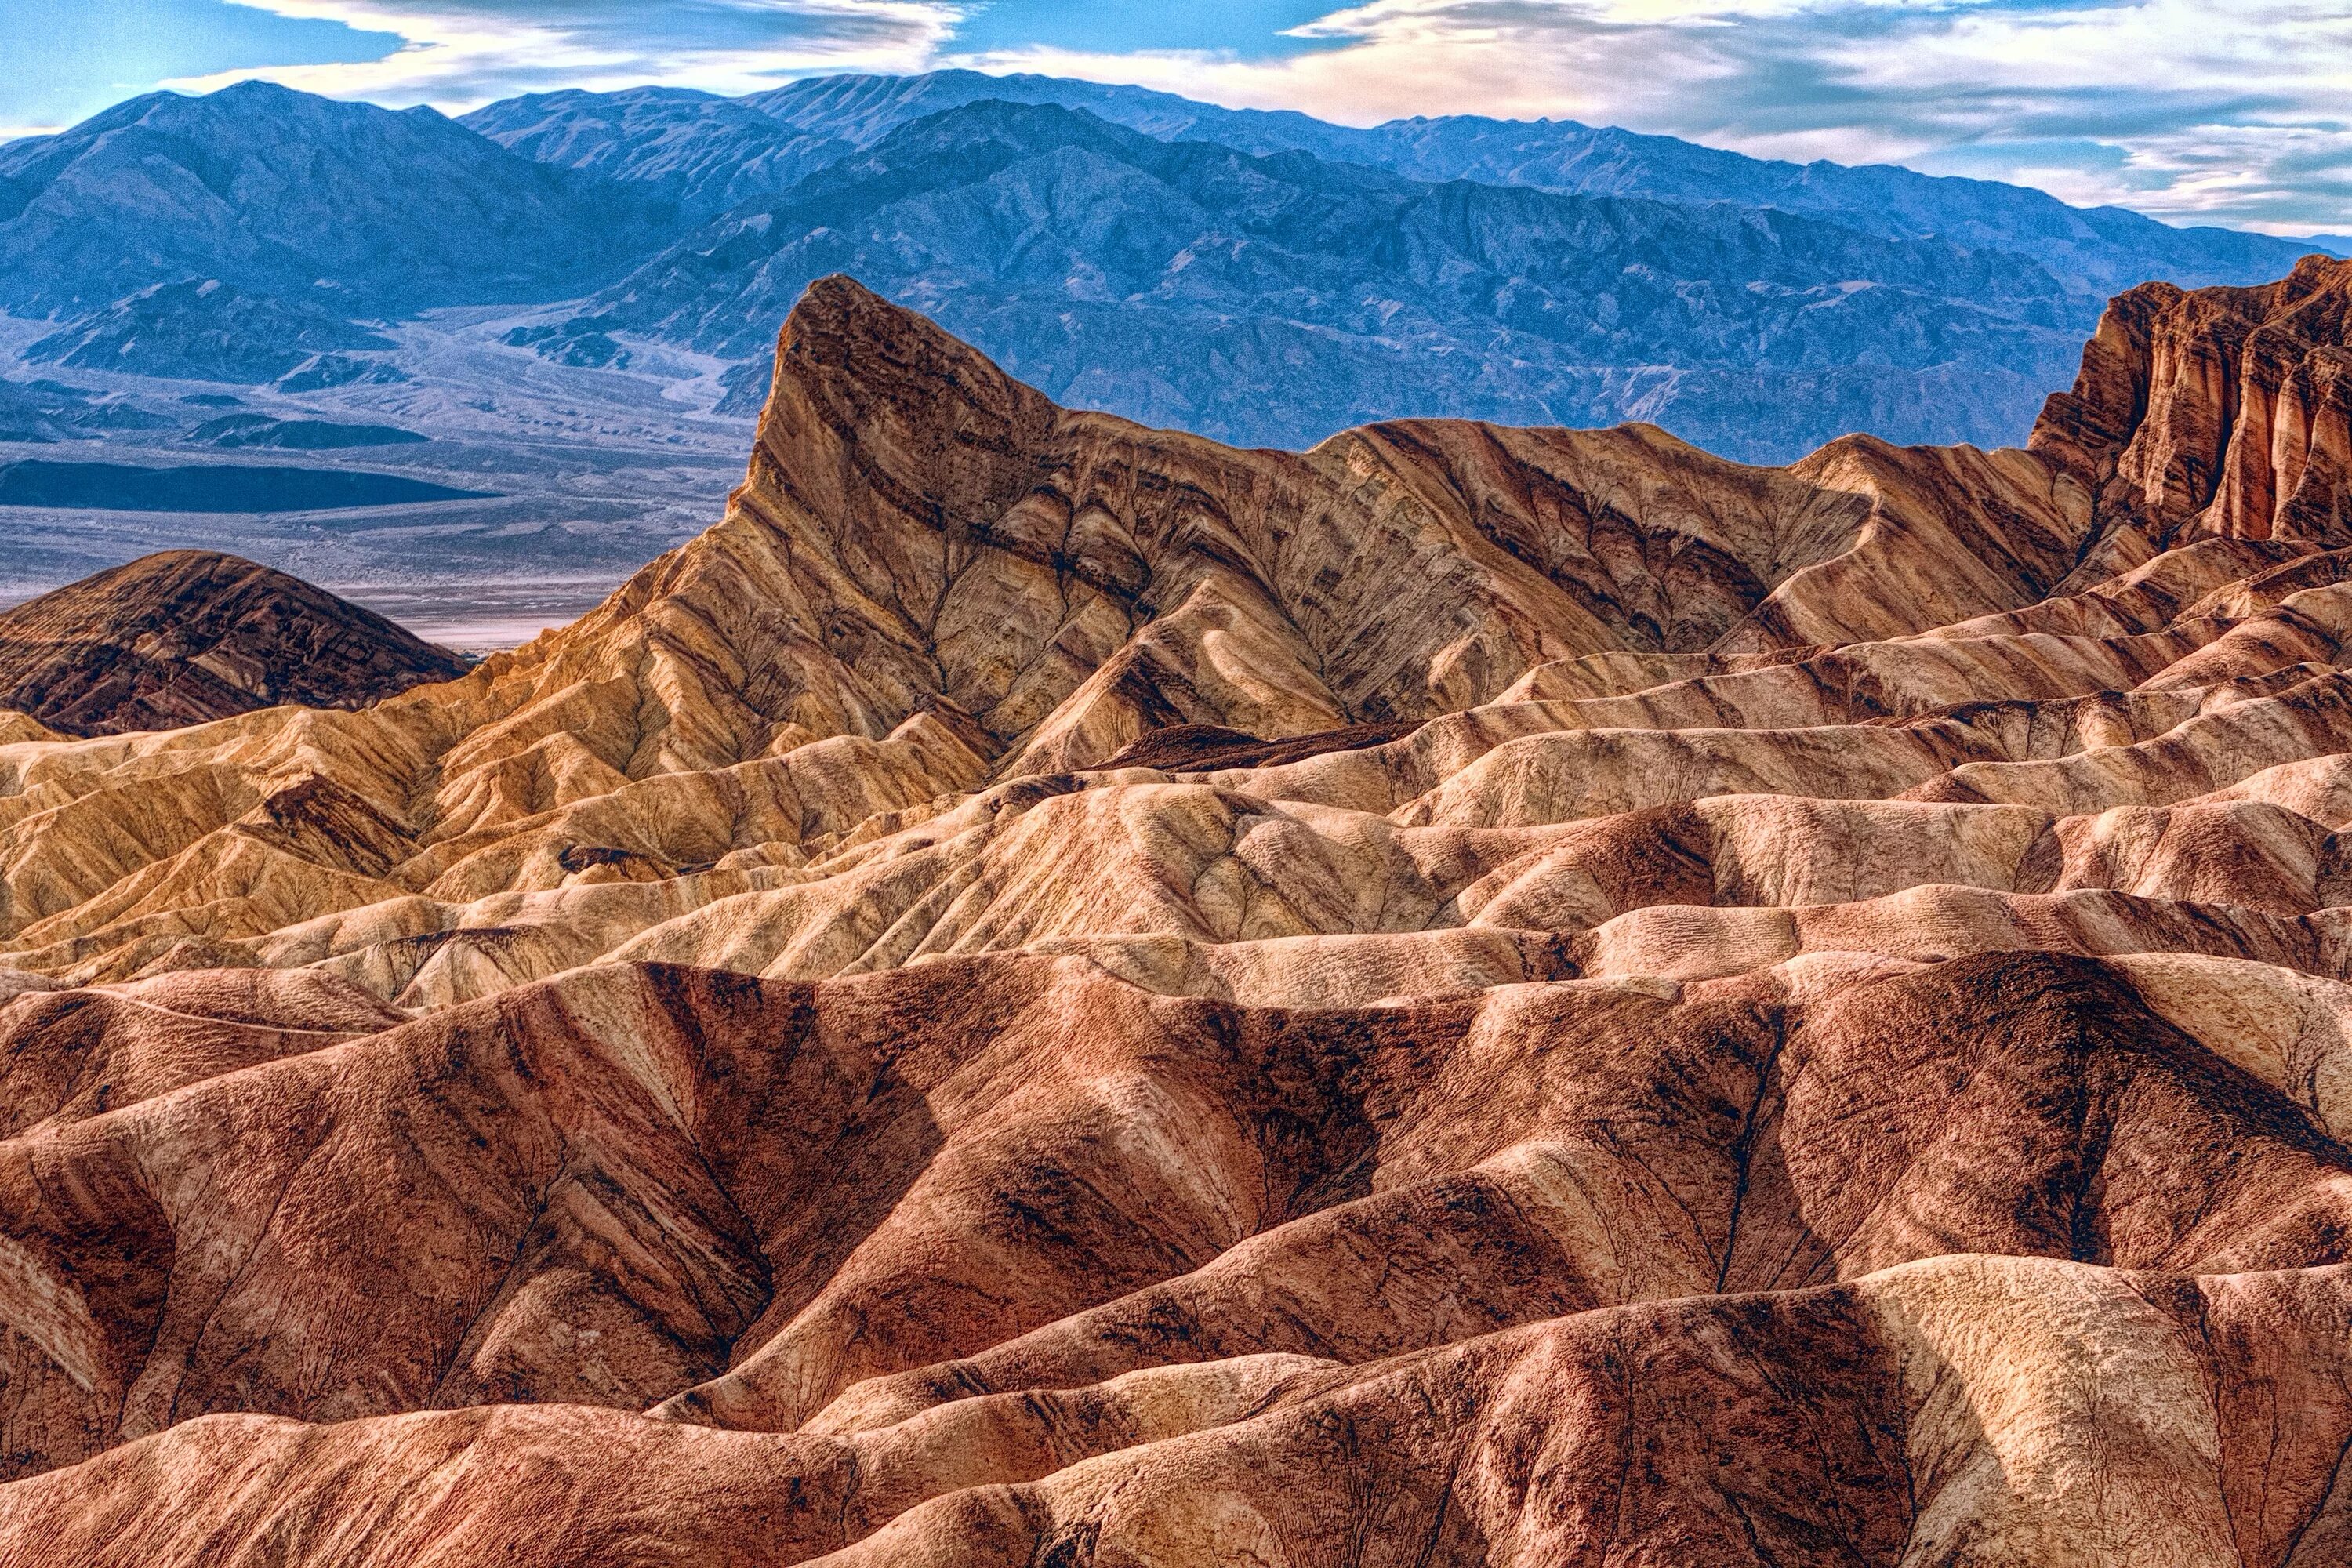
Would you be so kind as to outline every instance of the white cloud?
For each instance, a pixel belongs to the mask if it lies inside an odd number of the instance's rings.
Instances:
[[[2037,184],[2075,203],[2122,203],[2161,216],[2294,232],[2352,229],[2352,0],[1363,0],[1292,31],[1318,47],[1276,51],[1244,38],[1232,52],[1078,53],[1045,46],[979,56],[958,53],[953,32],[972,0],[236,0],[285,16],[329,18],[407,40],[385,60],[250,72],[318,92],[461,110],[499,95],[563,86],[607,88],[653,81],[739,93],[816,71],[915,71],[949,63],[1135,83],[1236,106],[1296,109],[1351,124],[1415,114],[1549,115],[1670,134],[1766,156],[1885,163]],[[173,84],[202,90],[229,77]]]
[[[237,80],[259,78],[328,96],[364,99],[399,108],[423,102],[456,113],[503,95],[564,87],[605,89],[656,81],[730,94],[758,90],[793,76],[836,71],[917,71],[930,68],[945,46],[961,11],[945,0],[728,0],[690,6],[611,0],[561,4],[525,0],[233,0],[285,16],[326,19],[404,38],[404,46],[380,61],[240,70],[163,84],[198,93]]]
[[[986,64],[1128,81],[1244,107],[1293,108],[1356,124],[1411,114],[1551,115],[1683,136],[1764,156],[1887,163],[2039,184],[2074,202],[2119,202],[2175,219],[2221,221],[2287,231],[2352,226],[2352,0],[1370,0],[1297,30],[1334,47],[1290,58],[1074,55],[1045,48],[992,57]]]

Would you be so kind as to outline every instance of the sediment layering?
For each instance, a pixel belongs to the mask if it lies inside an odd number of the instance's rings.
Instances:
[[[283,573],[216,552],[180,550],[153,553],[44,595],[0,614],[0,707],[68,734],[86,736],[186,726],[288,703],[354,709],[426,682],[448,680],[467,668],[458,656],[423,641],[383,617]]]
[[[1654,433],[1376,425],[1301,454],[1237,450],[1055,406],[924,321],[835,279],[794,310],[747,480],[720,522],[571,628],[360,712],[278,708],[175,731],[0,745],[0,1564],[1223,1563],[2324,1564],[2352,1556],[2352,265],[2315,260],[2267,289],[2123,295],[2025,451],[1896,447],[1853,437],[1781,470],[1730,465]]]

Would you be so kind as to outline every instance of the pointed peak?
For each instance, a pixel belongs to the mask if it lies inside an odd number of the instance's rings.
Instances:
[[[779,337],[776,377],[762,424],[774,420],[789,388],[803,399],[833,410],[827,421],[854,433],[878,421],[908,426],[1042,425],[1054,417],[1055,405],[1042,394],[1008,375],[980,350],[957,338],[918,311],[895,304],[845,275],[832,275],[811,283],[791,312]]]
[[[927,320],[916,312],[896,305],[847,274],[835,273],[822,277],[809,283],[790,314],[785,330],[789,334],[797,321],[856,313],[892,313],[920,321]]]

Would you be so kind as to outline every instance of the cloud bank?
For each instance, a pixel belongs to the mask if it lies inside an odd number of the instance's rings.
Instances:
[[[568,87],[605,89],[653,82],[733,94],[758,90],[793,77],[831,72],[896,72],[930,69],[947,51],[965,7],[940,0],[234,0],[285,17],[337,21],[356,30],[397,34],[403,46],[380,59],[219,71],[166,84],[196,92],[257,77],[324,95],[364,99],[399,108],[426,102],[454,112],[517,93]]]

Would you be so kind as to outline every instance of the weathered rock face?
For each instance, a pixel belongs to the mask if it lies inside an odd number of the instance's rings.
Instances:
[[[153,554],[66,586],[0,614],[0,705],[69,734],[93,735],[177,728],[286,703],[354,709],[426,682],[453,679],[467,668],[457,656],[419,639],[388,620],[284,574],[215,552],[176,551]]]
[[[2261,288],[2183,290],[2163,284],[2147,284],[2115,300],[2087,350],[2074,392],[2053,397],[2033,436],[2032,446],[2099,489],[2103,510],[2138,520],[2158,543],[2205,532],[2253,540],[2291,539],[2338,546],[2352,542],[2352,263],[2314,256],[2282,281]]]
[[[2121,300],[2031,453],[1839,444],[1782,471],[1728,466],[1653,434],[1374,426],[1303,454],[1242,452],[1059,409],[931,327],[836,280],[794,313],[751,472],[724,521],[571,629],[361,712],[281,708],[163,734],[0,742],[0,1564],[1158,1563],[2302,1564],[2351,1557],[2352,1319],[2352,552],[2326,531],[2225,520],[2236,453],[2304,451],[2302,498],[2341,452],[2315,378],[2345,352],[2338,274],[2315,267],[2271,290]]]

